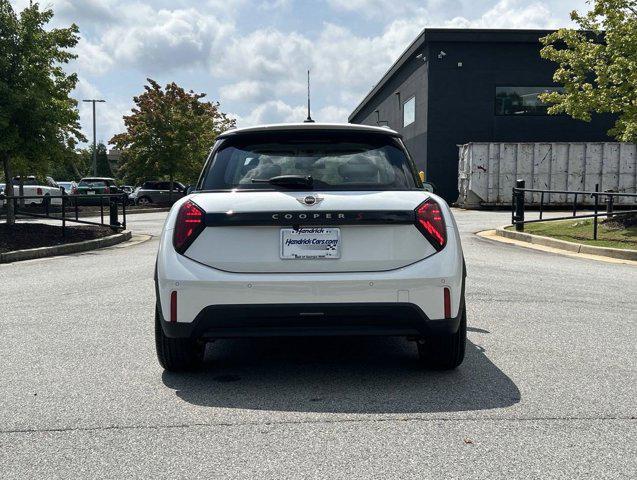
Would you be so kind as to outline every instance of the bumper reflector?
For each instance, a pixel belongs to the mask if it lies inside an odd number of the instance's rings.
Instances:
[[[172,322],[176,322],[177,320],[177,291],[173,291],[171,292],[170,313],[170,321]]]
[[[452,318],[451,315],[451,304],[450,289],[445,287],[443,290],[444,302],[444,315],[446,319]]]

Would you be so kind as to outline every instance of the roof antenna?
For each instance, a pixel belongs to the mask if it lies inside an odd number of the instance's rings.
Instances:
[[[307,105],[308,115],[306,120],[304,120],[304,123],[315,123],[313,119],[311,117],[311,113],[310,92],[310,69],[308,69],[307,74]]]

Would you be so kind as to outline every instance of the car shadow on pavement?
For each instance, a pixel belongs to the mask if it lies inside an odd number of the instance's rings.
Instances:
[[[418,364],[415,344],[396,338],[340,338],[250,339],[218,341],[208,346],[205,365],[198,373],[163,373],[162,380],[167,387],[174,389],[177,396],[189,403],[201,406],[274,411],[332,413],[412,413],[468,411],[507,407],[520,401],[520,392],[510,378],[488,359],[483,349],[468,341],[465,361],[458,369],[450,372],[423,371]]]

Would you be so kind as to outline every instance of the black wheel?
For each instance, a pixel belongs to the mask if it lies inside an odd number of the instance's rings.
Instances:
[[[462,363],[465,355],[467,325],[466,314],[466,308],[462,304],[462,315],[460,324],[458,330],[455,334],[428,336],[424,338],[424,343],[418,343],[419,358],[423,367],[430,369],[443,370],[449,370],[454,369]]]
[[[164,333],[161,324],[161,314],[158,306],[156,306],[155,325],[155,331],[156,349],[159,362],[164,369],[170,371],[178,371],[193,370],[200,366],[203,361],[205,348],[205,344],[197,342],[196,340],[180,338],[169,338]]]

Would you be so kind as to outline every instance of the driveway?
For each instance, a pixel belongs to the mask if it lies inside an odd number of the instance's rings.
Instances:
[[[209,345],[205,371],[181,375],[164,373],[156,362],[153,334],[153,263],[164,213],[130,215],[130,229],[155,236],[145,243],[64,257],[1,265],[0,362],[0,470],[2,478],[131,478],[419,478],[634,478],[637,473],[636,372],[637,271],[635,267],[574,258],[493,242],[472,233],[508,223],[509,212],[454,212],[462,235],[468,271],[467,296],[469,340],[465,364],[452,373],[425,372],[417,369],[415,345],[399,339],[365,339],[225,340]]]

